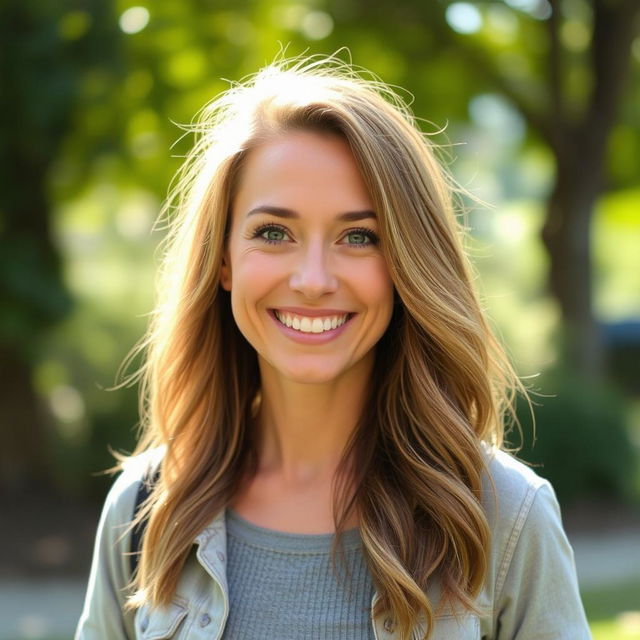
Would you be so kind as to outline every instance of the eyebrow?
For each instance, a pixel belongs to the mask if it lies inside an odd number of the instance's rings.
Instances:
[[[246,217],[261,213],[267,213],[281,218],[292,219],[299,219],[300,215],[296,211],[286,208],[268,205],[260,205],[252,209],[246,214]],[[377,219],[375,212],[371,210],[363,210],[359,211],[351,211],[340,214],[336,216],[336,220],[352,222],[367,219]]]

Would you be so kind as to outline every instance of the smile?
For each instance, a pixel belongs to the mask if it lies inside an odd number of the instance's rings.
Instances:
[[[303,316],[287,312],[288,313],[280,312],[274,309],[274,314],[280,323],[286,326],[302,333],[313,333],[318,334],[333,330],[343,325],[349,318],[350,314],[346,314],[339,316],[313,317]]]

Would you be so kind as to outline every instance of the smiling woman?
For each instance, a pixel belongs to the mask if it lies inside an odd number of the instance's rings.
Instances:
[[[557,501],[550,485],[502,450],[504,420],[516,390],[526,393],[490,329],[477,298],[451,199],[450,181],[406,106],[384,84],[366,80],[334,59],[276,63],[222,95],[204,110],[196,131],[200,134],[166,210],[171,216],[157,309],[139,351],[145,351],[145,365],[131,380],[141,379],[142,438],[134,455],[120,461],[123,471],[109,494],[99,526],[85,606],[76,636],[77,640],[151,638],[298,639],[369,639],[589,638],[589,632],[578,593],[572,553],[561,524]],[[135,572],[129,563],[131,553],[140,555]]]
[[[348,435],[350,430],[343,410],[327,416],[327,407],[353,404],[358,395],[349,391],[371,377],[375,355],[374,348],[389,324],[393,307],[393,285],[378,243],[377,223],[373,205],[348,143],[336,134],[300,131],[281,134],[248,153],[238,177],[237,190],[232,202],[229,234],[221,271],[221,284],[230,294],[235,323],[257,353],[262,385],[274,390],[265,400],[283,413],[277,424],[294,424],[300,420],[310,423],[309,416],[290,415],[296,404],[334,426],[318,430],[314,440],[318,446],[324,436]],[[285,471],[294,473],[298,454],[283,451]],[[289,515],[307,523],[313,521],[313,515],[297,511]],[[331,507],[327,504],[324,531],[332,530]],[[312,390],[306,384],[330,383]],[[352,227],[355,220],[369,227]],[[288,226],[272,221],[285,220]]]

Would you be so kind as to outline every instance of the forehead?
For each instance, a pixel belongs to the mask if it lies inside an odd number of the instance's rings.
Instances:
[[[311,208],[322,207],[335,213],[342,211],[371,208],[371,200],[357,164],[347,142],[337,135],[300,131],[288,133],[268,141],[251,150],[247,155],[240,170],[233,206],[234,213],[246,211],[260,205],[278,206],[298,210],[302,213]]]

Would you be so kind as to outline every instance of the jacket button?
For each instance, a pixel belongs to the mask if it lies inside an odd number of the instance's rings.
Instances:
[[[392,618],[386,618],[384,621],[383,626],[385,630],[389,633],[393,633],[395,629],[395,624]]]
[[[210,616],[209,615],[205,613],[200,617],[199,622],[200,627],[204,627],[210,624],[211,620]]]

